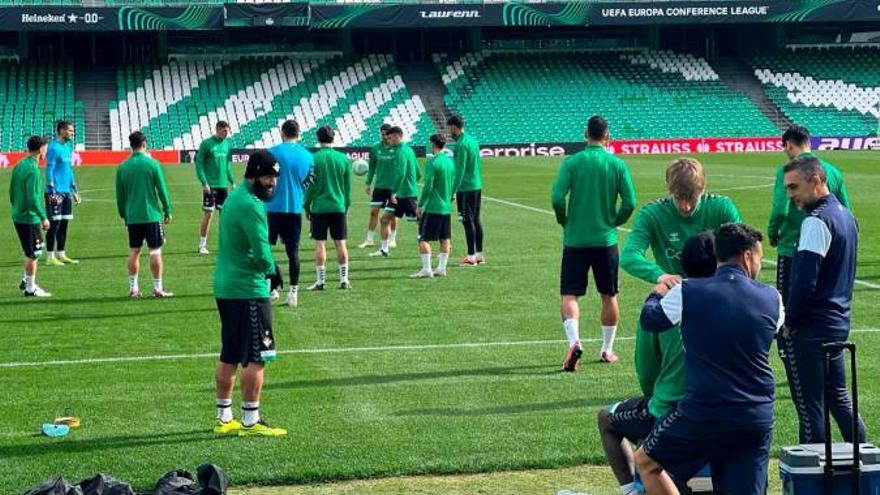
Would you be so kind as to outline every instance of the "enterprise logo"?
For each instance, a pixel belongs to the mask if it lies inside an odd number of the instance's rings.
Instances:
[[[480,18],[481,16],[479,10],[420,10],[420,17],[426,19],[470,18]]]

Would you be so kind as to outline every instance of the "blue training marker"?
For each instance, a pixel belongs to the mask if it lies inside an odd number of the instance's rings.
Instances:
[[[50,423],[46,423],[42,425],[42,433],[49,437],[62,437],[68,435],[70,431],[70,427],[66,425],[58,425]]]

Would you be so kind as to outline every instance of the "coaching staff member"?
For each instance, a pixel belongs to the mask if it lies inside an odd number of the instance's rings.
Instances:
[[[858,230],[854,215],[829,190],[826,170],[818,158],[807,156],[792,160],[784,169],[784,178],[787,194],[807,215],[801,226],[799,240],[793,258],[787,306],[786,330],[780,342],[788,359],[784,360],[791,394],[798,414],[800,443],[823,443],[825,434],[823,416],[824,395],[823,358],[822,343],[847,340],[849,334],[851,306],[857,259]],[[832,353],[829,369],[831,389],[829,408],[846,442],[852,442],[854,437],[852,404],[846,388],[843,352],[841,348]],[[864,423],[859,419],[858,441],[864,442],[866,435]]]

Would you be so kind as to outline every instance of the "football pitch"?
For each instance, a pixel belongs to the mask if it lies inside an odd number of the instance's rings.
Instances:
[[[290,431],[284,438],[226,438],[213,435],[214,403],[213,371],[219,349],[219,321],[212,294],[213,256],[196,255],[201,194],[191,165],[166,167],[166,175],[176,212],[167,230],[165,287],[176,296],[172,300],[127,299],[127,236],[115,207],[114,168],[79,168],[76,172],[84,202],[75,209],[67,250],[81,265],[51,268],[41,264],[36,281],[55,296],[49,300],[24,300],[17,289],[22,268],[20,248],[9,217],[9,169],[0,171],[0,327],[4,344],[0,349],[0,389],[4,393],[0,426],[0,493],[18,493],[58,472],[75,481],[102,471],[147,490],[164,472],[209,461],[224,467],[234,484],[290,484],[414,474],[476,473],[605,463],[594,419],[597,408],[639,393],[632,360],[634,328],[641,304],[652,287],[620,271],[621,322],[616,350],[622,361],[613,365],[599,364],[598,298],[591,286],[581,304],[581,337],[587,340],[580,373],[559,373],[566,348],[558,314],[558,275],[562,236],[548,205],[550,188],[561,160],[557,158],[486,159],[483,211],[487,264],[476,268],[451,267],[446,279],[412,280],[407,277],[420,269],[415,224],[401,225],[397,247],[389,259],[368,259],[367,250],[350,249],[352,291],[301,292],[299,309],[274,308],[274,326],[281,357],[268,366],[262,405],[265,419]],[[853,339],[859,346],[860,402],[871,440],[880,423],[880,246],[880,154],[865,152],[823,152],[818,154],[842,168],[862,233],[853,310]],[[775,168],[785,157],[781,154],[698,155],[708,174],[708,191],[732,196],[747,223],[766,229]],[[627,157],[640,206],[665,194],[663,171],[671,156]],[[777,384],[775,447],[797,443],[797,424],[783,369],[773,350]],[[354,181],[348,236],[353,246],[361,241],[367,226],[368,201],[359,178]],[[67,413],[80,417],[84,425],[62,440],[38,436],[40,424]],[[314,282],[313,243],[303,235],[301,286]],[[463,231],[453,225],[453,262],[464,253]],[[339,281],[332,247],[327,267],[330,288]],[[149,270],[142,258],[141,288],[150,288]],[[760,278],[773,282],[774,267],[767,263]],[[275,251],[286,277],[286,259],[280,244]],[[592,493],[616,493],[615,486],[596,487]],[[216,250],[216,220],[209,245]],[[776,254],[765,244],[767,260]]]

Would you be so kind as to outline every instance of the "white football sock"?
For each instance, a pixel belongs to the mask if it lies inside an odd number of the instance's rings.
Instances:
[[[223,399],[219,398],[216,399],[217,415],[217,419],[225,423],[230,421],[233,419],[233,415],[231,407],[232,403],[232,399]]]
[[[432,254],[429,253],[425,254],[421,254],[422,266],[422,271],[426,272],[430,272],[432,270],[431,263],[431,255]]]
[[[339,265],[339,269],[340,281],[342,283],[347,283],[349,282],[348,271],[348,266],[349,265],[345,264],[343,265]]]
[[[567,319],[563,321],[563,326],[570,346],[579,340],[579,323],[577,319]]]
[[[441,252],[438,256],[438,270],[442,271],[446,270],[449,257],[449,253],[443,253]]]
[[[483,253],[479,251],[478,250],[475,254],[475,259],[480,260],[484,259],[483,258]]]
[[[199,241],[199,247],[206,247],[207,245],[207,237],[204,237],[200,236]]]
[[[317,280],[317,284],[322,285],[325,283],[326,275],[326,267],[324,266],[316,266]]]
[[[260,419],[259,402],[243,402],[242,405],[243,416],[242,417],[242,424],[248,427],[252,426],[257,423]]]
[[[381,241],[381,251],[385,252],[387,253],[389,249],[389,240],[386,239]]]
[[[139,290],[138,276],[136,275],[130,275],[129,278],[130,291],[135,291]]]
[[[290,286],[289,292],[295,294],[297,294],[298,293],[299,287],[298,285],[292,285],[294,286]]]
[[[621,494],[624,495],[636,495],[639,493],[636,486],[636,482],[633,482],[620,486]]]
[[[24,279],[25,283],[25,290],[28,292],[34,292],[36,287],[35,280],[35,276],[31,276],[25,275]]]
[[[392,242],[396,242],[397,234],[397,230],[391,230],[390,233],[389,240]]]
[[[60,258],[65,258],[66,256],[66,251],[62,251],[57,251],[57,257]]]
[[[163,283],[161,278],[158,279],[154,278],[152,280],[154,290],[158,291],[162,291],[163,289]]]
[[[613,346],[617,328],[616,324],[613,326],[609,326],[601,325],[603,337],[602,335],[603,342],[601,352],[613,352]]]
[[[366,240],[369,242],[373,242],[374,240],[375,234],[375,230],[368,230],[366,237]]]
[[[52,251],[47,251],[47,259],[54,259],[55,257],[55,253]]]

